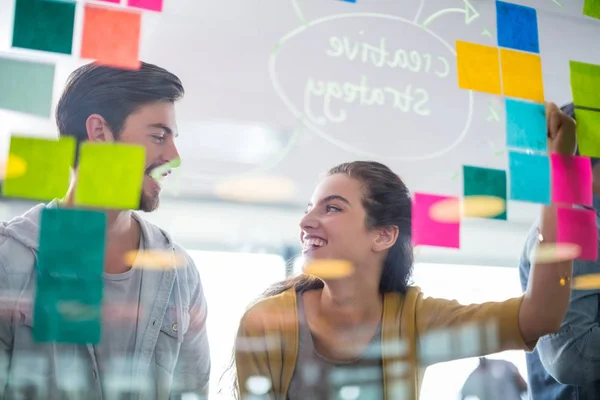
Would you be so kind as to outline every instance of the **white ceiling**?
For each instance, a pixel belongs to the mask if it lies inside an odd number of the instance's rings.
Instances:
[[[166,0],[163,13],[144,12],[142,27],[141,59],[160,65],[178,74],[186,87],[187,95],[178,108],[182,167],[168,185],[168,193],[199,198],[214,197],[215,185],[233,177],[288,177],[298,189],[282,203],[304,206],[320,173],[339,162],[368,158],[383,161],[399,173],[413,191],[460,195],[462,191],[461,167],[465,164],[506,169],[503,98],[458,89],[453,49],[456,39],[497,46],[495,9],[493,0],[471,0],[479,15],[467,26],[464,13],[456,12],[464,7],[464,0],[357,0],[356,4],[335,0]],[[514,1],[537,8],[546,100],[562,103],[570,100],[569,59],[600,64],[600,54],[597,50],[600,22],[581,16],[583,0],[563,1],[563,9],[549,0]],[[372,86],[423,89],[428,93],[429,117],[394,109],[392,105],[372,106],[332,102],[331,113],[337,116],[343,108],[347,114],[346,121],[317,126],[315,120],[324,113],[323,101],[311,96],[309,109],[314,115],[313,120],[306,115],[305,90],[309,79],[359,83],[363,75]],[[405,49],[431,55],[433,68],[443,68],[438,55],[449,61],[449,76],[441,78],[429,73],[373,65],[327,55],[332,35],[375,44],[385,37],[388,50]],[[68,74],[84,61],[75,56],[65,56],[10,48],[14,0],[0,0],[0,53],[56,62],[55,98],[59,95]],[[9,132],[56,135],[53,121],[0,111],[0,127],[6,148]],[[509,202],[509,220],[520,223],[532,221],[538,206]],[[415,18],[421,23],[432,15],[438,15],[425,31],[412,22]],[[78,53],[81,27],[78,23],[75,34],[74,54]],[[489,106],[497,110],[499,121],[489,120]],[[486,28],[492,36],[481,35]],[[80,6],[76,18],[82,19]]]

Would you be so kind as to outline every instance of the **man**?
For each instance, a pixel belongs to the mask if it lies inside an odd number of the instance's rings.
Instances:
[[[527,384],[523,379],[516,366],[508,361],[502,360],[492,360],[485,357],[480,357],[480,365],[469,375],[462,388],[460,397],[464,400],[470,399],[487,400],[521,400],[521,394],[527,392]]]
[[[32,304],[35,294],[36,262],[40,216],[44,208],[69,208],[74,206],[74,193],[78,183],[77,156],[70,187],[64,199],[35,207],[22,216],[0,226],[0,379],[0,398],[38,398],[61,399],[161,399],[178,398],[188,393],[202,395],[206,393],[210,367],[209,352],[206,328],[206,304],[198,271],[188,254],[173,242],[169,235],[131,210],[105,210],[107,220],[103,282],[104,286],[101,341],[97,344],[36,343],[32,337]],[[98,143],[122,143],[144,146],[146,156],[146,166],[139,209],[149,213],[158,207],[160,188],[155,171],[168,175],[168,165],[176,164],[179,157],[174,140],[177,130],[174,105],[184,94],[183,85],[175,75],[154,65],[143,63],[138,71],[123,70],[90,64],[77,69],[70,77],[56,109],[56,122],[61,136],[75,136],[78,145],[87,140]],[[140,260],[128,261],[127,254],[140,255],[142,251],[165,251],[174,255],[173,264],[161,270],[145,269]],[[180,263],[174,263],[178,257],[184,260]]]
[[[538,342],[534,352],[526,354],[530,390],[529,395],[531,400],[583,400],[600,398],[600,329],[598,325],[600,318],[599,312],[600,288],[593,290],[572,290],[569,309],[559,332],[542,338]],[[530,231],[522,256],[519,268],[522,288],[527,287],[532,253],[538,242],[537,222]],[[600,164],[598,159],[592,159],[593,185],[593,207],[596,212],[598,226],[600,226]],[[600,262],[594,261],[575,260],[573,266],[573,276],[600,273]],[[576,118],[573,103],[563,107],[562,111],[572,118]]]

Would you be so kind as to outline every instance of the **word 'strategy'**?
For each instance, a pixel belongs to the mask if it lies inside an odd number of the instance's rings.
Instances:
[[[418,115],[425,116],[430,115],[431,111],[427,106],[429,99],[429,93],[421,88],[413,89],[409,83],[403,91],[391,87],[377,88],[370,88],[367,83],[367,76],[362,76],[359,84],[347,82],[330,82],[309,78],[305,87],[304,102],[304,109],[307,116],[311,121],[320,125],[324,125],[328,122],[341,123],[347,119],[347,111],[340,107],[336,114],[332,108],[332,100],[340,100],[349,104],[356,103],[369,106],[383,106],[391,104],[393,108],[406,113],[411,111]],[[312,109],[313,97],[322,99],[322,111],[324,116],[317,116]]]

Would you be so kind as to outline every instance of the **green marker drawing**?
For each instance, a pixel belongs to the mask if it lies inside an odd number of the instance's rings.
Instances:
[[[562,8],[564,8],[564,6],[557,0],[553,0],[553,2],[557,5]]]
[[[452,177],[451,179],[454,181],[458,178],[459,174],[457,171]]]
[[[168,172],[172,169],[177,168],[182,164],[180,158],[175,158],[169,162],[157,167],[150,171],[150,177],[156,181],[161,182],[165,177],[162,175]]]
[[[422,27],[426,27],[432,22],[439,17],[445,14],[450,13],[461,13],[465,14],[465,23],[468,25],[474,20],[480,16],[477,10],[472,6],[468,0],[463,0],[465,4],[465,8],[452,8],[441,10],[428,17],[422,25]]]
[[[488,104],[488,108],[490,112],[490,114],[487,119],[487,121],[500,121],[499,115],[492,105],[490,101]]]
[[[492,35],[490,31],[486,28],[484,28],[481,34],[481,35],[485,36],[492,37]]]
[[[300,7],[298,3],[298,0],[292,0],[292,3],[294,10],[302,25],[307,26],[307,22]]]

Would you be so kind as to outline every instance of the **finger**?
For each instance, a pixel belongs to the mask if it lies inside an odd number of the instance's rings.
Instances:
[[[547,131],[548,137],[552,138],[556,137],[560,129],[561,125],[561,112],[559,108],[553,103],[549,103],[546,108],[547,127]]]

